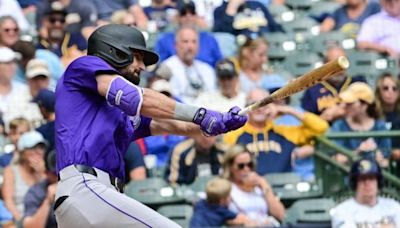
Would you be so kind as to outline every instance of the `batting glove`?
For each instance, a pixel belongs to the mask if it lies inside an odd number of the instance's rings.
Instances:
[[[206,134],[212,136],[225,133],[229,131],[234,130],[241,127],[245,124],[247,120],[247,116],[243,116],[239,115],[240,108],[234,107],[228,111],[230,112],[225,113],[215,112],[217,111],[208,110],[204,108],[200,108],[196,113],[194,117],[193,122],[199,125],[202,131]]]

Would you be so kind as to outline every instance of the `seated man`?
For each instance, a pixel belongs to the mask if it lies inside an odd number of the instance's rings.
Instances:
[[[352,164],[350,175],[350,186],[355,192],[354,196],[338,205],[331,211],[333,228],[344,227],[393,227],[391,228],[400,227],[400,204],[394,200],[378,196],[379,191],[383,186],[383,179],[381,169],[376,161],[367,159],[362,159]]]
[[[268,173],[291,172],[292,168],[291,160],[293,151],[297,145],[307,145],[313,137],[324,133],[328,128],[328,123],[316,115],[308,112],[301,112],[294,108],[286,105],[274,104],[269,105],[249,113],[249,118],[247,123],[241,128],[229,133],[225,134],[224,141],[230,145],[239,144],[244,145],[249,152],[254,153],[257,160],[257,164],[256,172],[260,175],[264,175]],[[277,124],[273,121],[280,115],[289,114],[297,118],[302,123],[298,126],[288,126]],[[268,95],[268,91],[257,89],[250,92],[247,98],[247,104],[249,105],[260,100]]]
[[[208,137],[201,135],[199,135],[186,140],[176,145],[170,152],[165,178],[170,184],[191,184],[197,176],[203,176],[218,175],[221,167],[223,152],[216,143],[216,137]]]

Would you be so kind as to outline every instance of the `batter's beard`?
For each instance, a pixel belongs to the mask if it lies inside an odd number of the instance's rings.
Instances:
[[[121,75],[130,82],[136,85],[138,85],[140,82],[140,72],[133,71],[127,68],[121,68],[120,71]]]

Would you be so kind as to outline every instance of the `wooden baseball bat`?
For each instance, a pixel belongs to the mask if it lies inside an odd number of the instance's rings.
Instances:
[[[253,104],[246,107],[239,112],[240,115],[244,115],[251,111],[255,110],[266,105],[275,101],[280,100],[300,91],[311,87],[318,83],[327,79],[342,72],[349,67],[350,64],[347,58],[342,56],[325,64],[297,78],[281,88],[277,90],[268,96],[257,102]]]

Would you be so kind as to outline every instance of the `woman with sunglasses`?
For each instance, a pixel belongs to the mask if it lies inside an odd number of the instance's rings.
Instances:
[[[385,73],[380,76],[377,80],[375,93],[376,99],[376,105],[381,112],[385,119],[387,129],[400,130],[400,98],[399,94],[400,82],[395,76],[389,73]],[[392,138],[392,158],[398,161],[398,174],[400,174],[400,138]]]
[[[235,144],[231,149],[227,151],[224,157],[223,170],[223,177],[231,181],[232,183],[230,210],[237,213],[242,213],[249,217],[252,220],[257,221],[259,226],[274,226],[280,224],[277,220],[282,221],[285,214],[285,209],[283,205],[274,194],[271,187],[266,180],[255,172],[255,159],[252,154],[243,147]]]

